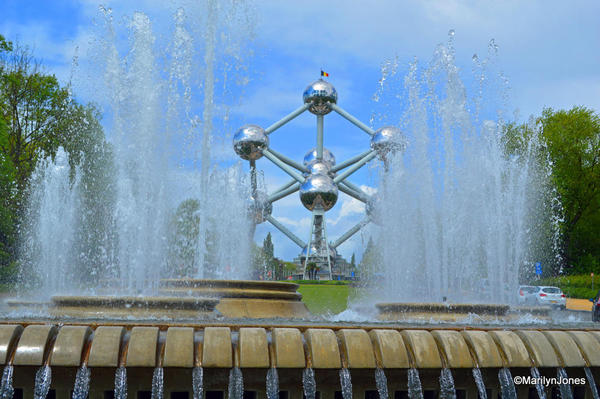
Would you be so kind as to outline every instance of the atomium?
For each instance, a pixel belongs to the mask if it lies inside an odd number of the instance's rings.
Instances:
[[[267,194],[261,191],[257,191],[254,197],[251,196],[248,200],[247,210],[249,216],[254,223],[260,224],[266,221],[268,216],[272,215],[272,203],[268,199]]]
[[[317,115],[325,115],[331,112],[330,104],[337,104],[337,93],[335,88],[329,82],[319,79],[308,86],[303,93],[303,100],[305,104],[310,104],[309,109],[310,112]]]
[[[400,129],[394,126],[386,126],[377,130],[371,139],[371,148],[376,151],[379,158],[385,161],[389,154],[393,155],[405,149],[407,145],[406,139]]]
[[[303,162],[304,166],[307,166],[313,163],[318,161],[317,156],[317,149],[313,148],[304,155]],[[332,168],[336,163],[336,159],[332,152],[326,148],[323,148],[322,161],[328,163]]]
[[[329,277],[333,278],[332,266],[335,262],[336,248],[343,243],[370,222],[378,223],[379,198],[375,195],[371,197],[359,187],[348,180],[350,176],[377,156],[384,162],[384,173],[389,169],[389,158],[405,149],[407,142],[400,129],[393,126],[385,126],[375,131],[345,111],[337,105],[337,92],[329,82],[319,79],[308,86],[303,93],[304,105],[270,126],[266,131],[257,125],[245,125],[235,135],[233,141],[234,150],[243,159],[250,161],[252,191],[255,197],[249,199],[248,208],[248,217],[256,224],[268,221],[301,248],[304,266],[304,278],[308,276],[306,267],[309,260],[319,263],[319,267],[328,267]],[[306,153],[301,164],[269,148],[269,135],[307,110],[317,116],[317,125],[316,146]],[[370,150],[345,160],[338,165],[332,152],[323,147],[323,116],[334,111],[370,136]],[[304,207],[312,212],[312,227],[308,244],[271,216],[273,203],[291,194],[299,191],[300,200]],[[336,241],[328,242],[325,219],[325,213],[333,208],[337,202],[339,191],[365,204],[366,217],[339,237]],[[257,189],[256,162],[263,155],[293,179],[269,195]],[[328,252],[329,256],[322,255]]]
[[[332,178],[326,175],[320,174],[316,174],[314,175],[309,175],[300,187],[300,199],[303,205],[309,210],[322,209],[324,212],[330,210],[336,204],[338,197],[338,189]]]
[[[233,144],[236,154],[245,160],[257,160],[263,156],[262,151],[268,148],[269,143],[269,139],[264,130],[260,126],[248,124],[238,130],[233,139]]]

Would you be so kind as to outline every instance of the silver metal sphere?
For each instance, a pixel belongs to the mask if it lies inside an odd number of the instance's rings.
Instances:
[[[327,256],[322,252],[326,252],[324,248],[317,248],[316,244],[312,243],[310,246],[310,255],[323,256]],[[335,248],[330,245],[328,245],[329,252],[329,256],[333,259],[335,259],[337,252]],[[302,250],[301,254],[300,255],[301,258],[305,258],[308,254],[308,246],[305,246]]]
[[[250,197],[248,201],[247,210],[249,216],[254,223],[259,224],[265,222],[267,217],[271,215],[272,211],[272,203],[268,201],[268,197],[267,194],[261,191],[257,191],[255,197]]]
[[[321,174],[309,175],[305,182],[300,187],[300,198],[302,203],[307,209],[312,211],[316,208],[320,208],[326,211],[332,208],[338,200],[338,189],[332,178],[326,175]]]
[[[233,139],[233,144],[235,152],[244,160],[256,160],[262,157],[262,151],[268,147],[269,143],[269,139],[264,130],[260,126],[250,124],[244,126],[238,130]]]
[[[304,103],[310,103],[309,111],[314,114],[319,115],[324,115],[332,111],[329,104],[333,103],[333,104],[337,103],[337,93],[333,85],[326,81],[319,79],[308,86],[303,93],[303,99]]]
[[[333,177],[335,173],[331,172],[331,166],[329,163],[325,162],[320,162],[316,161],[311,163],[306,166],[308,170],[308,173],[304,173],[305,177],[311,175],[322,174],[327,175],[331,177]]]
[[[394,126],[386,126],[377,130],[371,139],[371,148],[377,152],[378,156],[381,160],[385,160],[388,154],[392,155],[399,151],[403,151],[407,145],[407,141],[400,129]]]
[[[318,162],[317,157],[317,153],[316,148],[312,148],[304,157],[303,162],[304,166],[308,167],[311,163]],[[336,160],[334,155],[327,149],[323,147],[323,154],[322,161],[329,164],[331,168],[336,164]]]

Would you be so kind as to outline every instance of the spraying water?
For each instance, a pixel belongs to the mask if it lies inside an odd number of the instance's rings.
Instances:
[[[42,284],[42,292],[56,291],[67,288],[67,278],[74,267],[75,217],[78,210],[78,189],[79,181],[77,177],[72,181],[68,155],[61,146],[54,158],[48,157],[39,162],[31,178],[31,191],[25,226],[22,232],[22,256],[23,264],[21,280],[27,289],[29,285]]]
[[[372,217],[380,224],[377,248],[379,258],[375,263],[374,277],[381,273],[386,278],[377,280],[376,299],[390,301],[441,301],[445,297],[450,301],[514,302],[520,266],[530,259],[529,243],[536,241],[532,214],[539,208],[542,176],[534,157],[536,145],[533,141],[523,154],[507,155],[503,142],[504,126],[503,115],[489,109],[501,109],[504,104],[496,104],[504,89],[486,96],[485,86],[474,98],[469,98],[466,84],[461,77],[454,58],[453,33],[447,43],[438,47],[430,64],[422,68],[415,60],[405,77],[400,77],[398,65],[385,64],[379,89],[375,98],[379,113],[374,118],[386,123],[397,125],[404,131],[408,144],[404,152],[391,153],[385,158]],[[487,75],[482,70],[483,82],[494,80],[494,74]]]
[[[93,181],[104,175],[114,195],[106,199],[106,214],[98,221],[109,234],[100,241],[95,235],[90,239],[81,234],[98,234],[81,229],[80,221],[85,220],[86,210],[78,206],[82,195],[78,187],[79,172],[71,173],[67,154],[60,148],[54,159],[41,162],[33,177],[28,227],[21,235],[25,282],[43,284],[47,295],[73,292],[73,275],[84,276],[81,288],[95,292],[102,287],[98,283],[110,281],[111,291],[117,288],[126,293],[152,293],[162,277],[248,278],[251,243],[247,243],[250,229],[246,216],[247,194],[232,151],[223,151],[225,141],[228,149],[232,129],[228,125],[230,107],[239,101],[239,95],[232,95],[232,88],[246,85],[246,45],[252,36],[253,22],[244,2],[207,0],[174,9],[171,30],[163,41],[162,21],[154,21],[141,11],[115,22],[112,10],[102,7],[105,25],[98,29],[90,75],[100,82],[92,100],[103,106],[106,136],[111,143],[111,157],[106,159],[108,171],[90,170],[88,178]],[[91,265],[83,259],[77,264],[78,249],[92,241],[103,265],[96,274],[83,272]],[[197,205],[191,213],[176,213],[189,200]],[[182,231],[186,236],[178,240],[170,238]]]

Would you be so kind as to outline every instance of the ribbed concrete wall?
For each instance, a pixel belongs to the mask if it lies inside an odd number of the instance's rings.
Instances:
[[[43,365],[76,367],[86,362],[91,367],[167,367],[190,368],[197,366],[208,368],[229,368],[235,366],[248,369],[289,368],[338,369],[344,367],[352,369],[404,369],[413,367],[421,369],[438,369],[444,367],[453,369],[515,367],[567,367],[600,366],[600,331],[514,330],[468,330],[382,329],[288,328],[233,327],[125,326],[60,326],[39,324],[23,326],[16,325],[0,325],[0,364],[12,363],[16,366],[39,366]]]

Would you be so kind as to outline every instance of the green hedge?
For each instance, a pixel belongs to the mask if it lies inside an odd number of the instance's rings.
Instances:
[[[535,282],[533,284],[538,285],[559,286],[567,296],[571,298],[578,298],[585,299],[594,298],[600,289],[600,276],[596,276],[594,279],[594,287],[592,290],[592,280],[590,275],[586,274],[587,275],[574,275],[555,277],[542,279]]]

